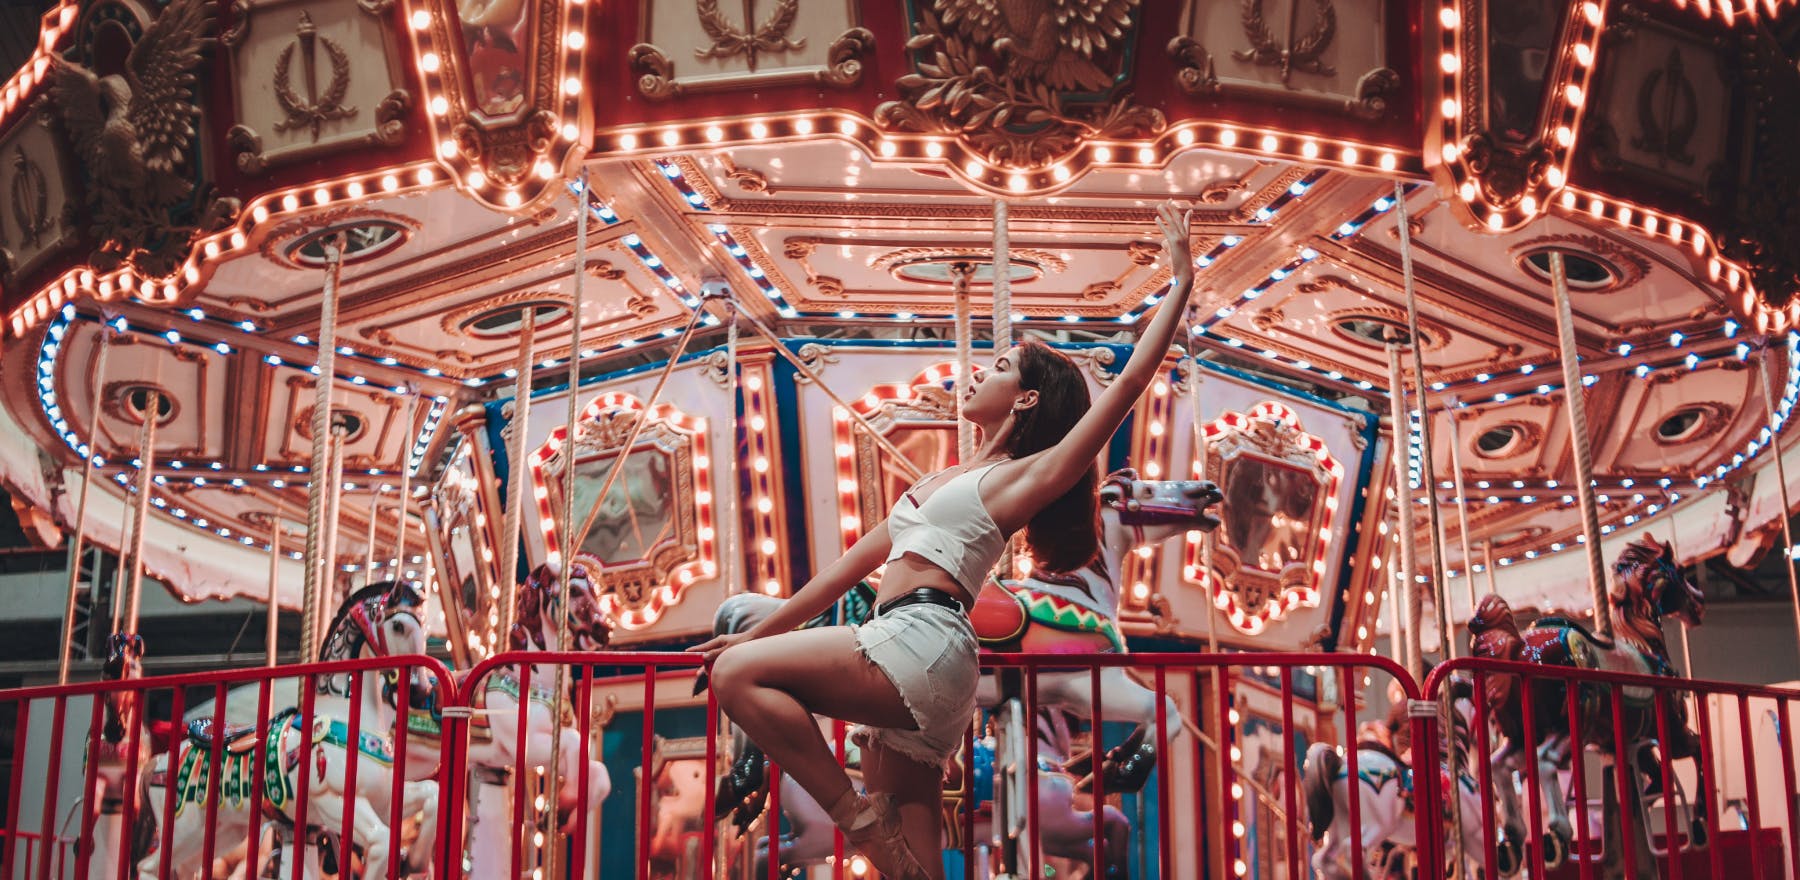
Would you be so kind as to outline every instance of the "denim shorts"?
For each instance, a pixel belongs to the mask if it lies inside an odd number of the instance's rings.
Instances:
[[[948,607],[924,603],[900,607],[855,628],[858,651],[885,674],[897,690],[915,722],[916,730],[859,726],[852,734],[860,745],[877,742],[927,766],[946,766],[962,745],[973,716],[979,672],[975,634],[967,616]]]

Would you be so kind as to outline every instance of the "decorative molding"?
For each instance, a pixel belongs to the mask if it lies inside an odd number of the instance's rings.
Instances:
[[[14,145],[15,154],[11,163],[14,172],[9,187],[10,205],[21,245],[38,246],[44,233],[49,231],[52,225],[48,207],[49,190],[47,180],[41,168],[27,156],[22,145]]]
[[[864,70],[863,56],[872,53],[876,46],[875,34],[863,27],[851,27],[838,36],[827,48],[825,66],[773,74],[755,74],[754,53],[743,49],[707,56],[708,48],[696,49],[696,56],[704,58],[745,52],[751,59],[751,72],[746,75],[709,78],[698,82],[683,82],[678,78],[673,61],[663,49],[649,42],[641,42],[631,46],[626,55],[628,69],[636,75],[636,84],[640,94],[652,100],[666,100],[690,93],[793,82],[809,82],[824,86],[846,88],[859,84]],[[782,51],[801,48],[802,40]],[[779,0],[784,7],[794,0]],[[788,25],[782,25],[780,32],[785,35]],[[698,0],[703,7],[712,0]],[[765,22],[758,32],[770,26],[770,22]],[[720,45],[719,38],[715,37],[715,46]],[[771,51],[765,48],[755,51]]]
[[[1291,43],[1281,46],[1270,32],[1262,13],[1263,0],[1243,0],[1241,17],[1245,38],[1252,49],[1233,51],[1235,60],[1261,66],[1276,66],[1280,68],[1282,83],[1287,84],[1294,69],[1326,77],[1335,76],[1336,70],[1324,64],[1320,59],[1329,47],[1336,33],[1336,12],[1331,0],[1313,0],[1316,10],[1312,30],[1297,39],[1292,38],[1300,13],[1300,0],[1291,0],[1288,28]]]
[[[1596,234],[1556,234],[1535,237],[1516,244],[1510,249],[1520,264],[1532,253],[1549,248],[1559,248],[1579,253],[1601,262],[1614,271],[1613,282],[1601,286],[1571,285],[1577,293],[1592,293],[1629,290],[1645,279],[1651,268],[1651,261],[1636,250],[1628,248],[1612,238]],[[1533,280],[1547,286],[1551,282],[1522,267],[1522,272]]]
[[[758,53],[783,53],[805,49],[805,39],[791,39],[788,35],[798,14],[798,0],[777,0],[775,8],[754,31],[739,30],[725,19],[718,6],[718,0],[696,0],[696,12],[700,25],[712,43],[693,51],[698,59],[720,59],[744,54],[751,72],[756,70]],[[746,3],[746,17],[751,6]]]
[[[355,117],[358,109],[342,104],[350,83],[350,67],[347,52],[335,41],[318,34],[309,12],[302,10],[295,31],[296,40],[283,48],[276,61],[272,84],[275,96],[286,116],[273,127],[277,133],[308,128],[314,143],[318,142],[324,122]],[[331,63],[331,77],[323,95],[319,95],[315,72],[317,46],[322,44]],[[304,101],[294,92],[290,82],[292,62],[296,46],[300,51],[303,68],[302,78],[306,96]]]
[[[412,93],[405,89],[394,89],[377,104],[374,113],[375,129],[364,138],[367,143],[379,146],[397,146],[404,140],[407,126],[407,118],[412,106]]]
[[[831,346],[822,343],[808,342],[795,351],[796,356],[811,370],[816,374],[822,374],[827,367],[838,362],[839,358],[835,355]],[[813,380],[804,374],[796,373],[794,377],[795,384],[810,384]]]
[[[953,136],[972,153],[992,165],[1016,168],[1042,168],[1080,149],[1090,140],[1136,138],[1157,134],[1167,126],[1162,111],[1137,104],[1116,85],[1136,37],[1138,0],[1110,0],[1091,17],[1071,16],[1058,26],[1017,33],[1008,16],[940,15],[932,7],[920,5],[907,46],[914,60],[914,72],[895,81],[903,99],[878,105],[874,117],[884,128]]]

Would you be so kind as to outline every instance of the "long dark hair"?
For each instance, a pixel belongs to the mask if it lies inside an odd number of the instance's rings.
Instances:
[[[1017,349],[1020,388],[1038,392],[1036,405],[1018,412],[1003,447],[1012,458],[1025,457],[1058,444],[1090,408],[1090,394],[1079,367],[1069,357],[1035,340],[1025,340]],[[1098,484],[1100,473],[1097,465],[1090,465],[1075,485],[1032,517],[1025,528],[1025,542],[1036,566],[1054,572],[1072,572],[1090,563],[1099,550]]]

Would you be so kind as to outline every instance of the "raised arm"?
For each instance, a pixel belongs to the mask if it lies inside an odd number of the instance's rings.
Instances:
[[[1094,461],[1160,369],[1187,306],[1193,284],[1193,266],[1189,242],[1190,213],[1167,202],[1157,210],[1157,224],[1164,237],[1165,250],[1170,259],[1173,274],[1171,288],[1147,322],[1125,366],[1063,440],[1040,455],[1027,472],[1020,488],[1044,503],[1066,491]]]

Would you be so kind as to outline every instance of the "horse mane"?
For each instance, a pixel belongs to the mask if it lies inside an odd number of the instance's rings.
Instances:
[[[1630,543],[1620,554],[1613,567],[1614,581],[1609,593],[1609,613],[1616,636],[1643,652],[1665,658],[1668,654],[1660,623],[1661,615],[1642,581],[1641,573],[1653,569],[1663,558],[1666,547],[1647,535]]]
[[[383,596],[392,591],[396,581],[384,581],[366,585],[352,592],[339,606],[320,646],[321,657],[313,659],[321,660],[326,647],[340,631],[347,620],[351,610],[366,601]]]

